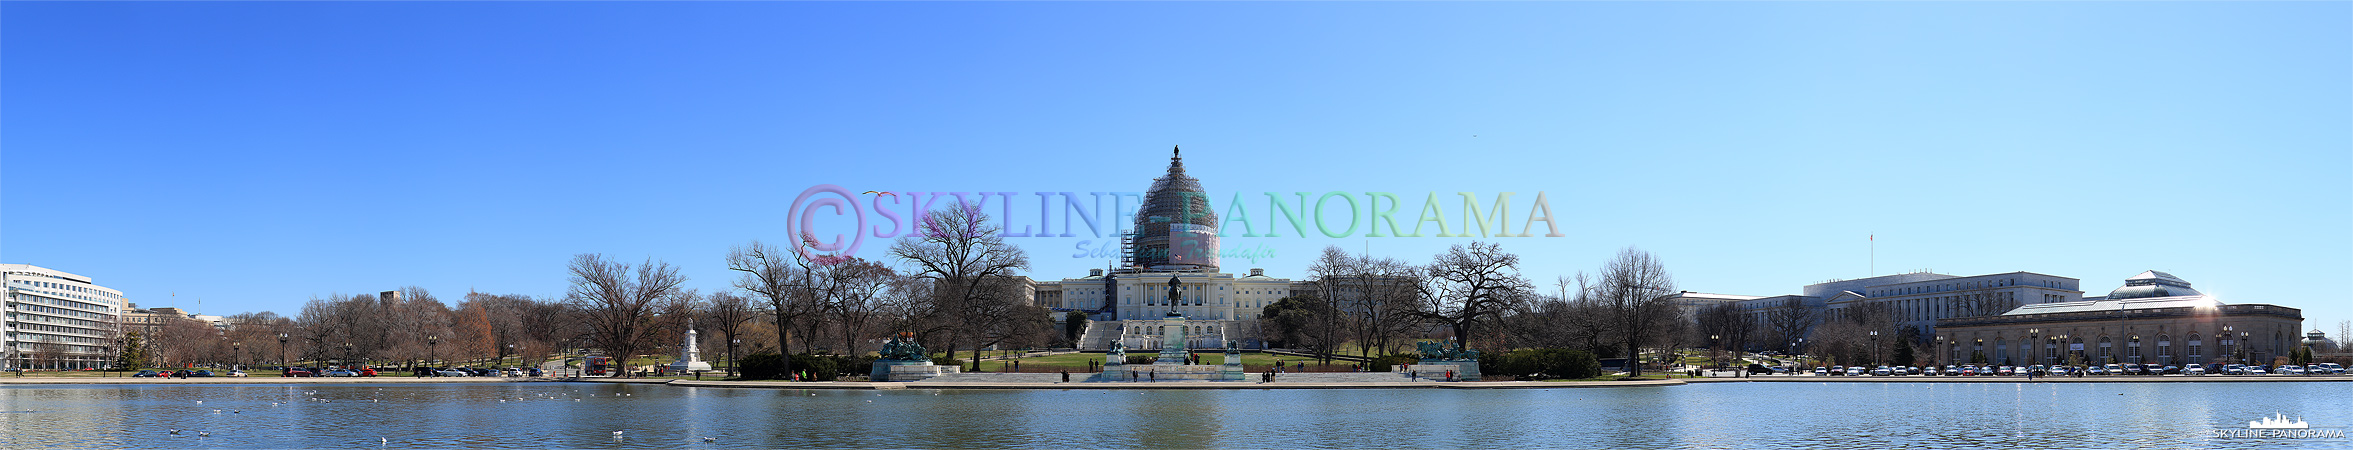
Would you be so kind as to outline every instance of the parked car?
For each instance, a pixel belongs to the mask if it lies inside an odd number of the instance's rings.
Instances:
[[[153,370],[142,370],[132,376],[135,377],[157,377],[161,376],[161,373]]]
[[[209,370],[197,370],[189,373],[187,376],[190,377],[214,377],[215,373]]]
[[[2204,364],[2192,364],[2185,366],[2182,370],[2182,374],[2189,376],[2202,376],[2207,374],[2207,370]]]
[[[2246,366],[2246,374],[2256,376],[2267,375],[2270,373],[2262,366],[2260,365]]]
[[[315,372],[310,371],[303,368],[287,368],[281,375],[285,377],[312,377],[317,376]]]
[[[356,377],[360,375],[356,372],[344,369],[330,369],[324,373],[324,376],[329,377]]]
[[[2341,374],[2345,372],[2345,368],[2341,365],[2337,363],[2322,363],[2317,365],[2324,369],[2327,374]]]
[[[469,375],[465,372],[454,369],[443,369],[437,372],[438,376],[449,377],[464,377]]]

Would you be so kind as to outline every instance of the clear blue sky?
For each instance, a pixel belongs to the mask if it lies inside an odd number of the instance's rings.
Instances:
[[[2228,301],[2304,307],[2310,328],[2352,318],[2353,188],[2353,5],[2345,2],[1273,3],[107,3],[0,4],[0,259],[88,275],[148,306],[204,306],[204,313],[295,312],[308,297],[421,285],[453,301],[467,291],[561,295],[567,258],[585,251],[674,262],[703,290],[725,289],[727,248],[758,238],[780,242],[793,196],[818,183],[862,190],[1017,192],[1014,227],[1036,224],[1035,191],[1143,191],[1177,144],[1218,205],[1242,191],[1253,220],[1265,221],[1264,192],[1397,192],[1406,222],[1434,191],[1459,230],[1459,192],[1514,192],[1513,223],[1542,190],[1568,237],[1500,238],[1538,282],[1595,266],[1626,245],[1658,253],[1685,290],[1754,295],[1795,294],[1803,284],[1870,274],[1870,235],[1877,235],[1877,274],[1924,269],[1967,275],[2023,270],[2078,278],[2096,296],[2142,270],[2167,270]],[[1472,238],[1297,237],[1227,239],[1227,247],[1269,245],[1276,257],[1224,265],[1298,278],[1311,254],[1328,244],[1419,260]],[[1105,260],[1071,257],[1082,238],[1018,238],[1042,279],[1081,275]],[[870,237],[861,255],[877,257],[888,243]]]

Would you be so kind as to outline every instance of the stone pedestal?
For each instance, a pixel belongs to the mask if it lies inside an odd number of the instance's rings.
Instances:
[[[1416,374],[1417,378],[1445,381],[1478,381],[1482,379],[1477,361],[1447,360],[1438,360],[1426,359],[1417,364],[1400,367],[1403,371]]]
[[[948,374],[960,373],[960,367],[936,365],[929,361],[905,361],[877,360],[873,364],[870,374],[870,381],[876,381],[901,382],[918,381]]]
[[[690,327],[685,334],[685,341],[681,348],[682,352],[678,360],[668,366],[668,370],[674,373],[684,373],[714,370],[710,364],[700,359],[700,353],[698,343],[698,332]]]
[[[1187,318],[1172,311],[1162,319],[1162,333],[1161,348],[1154,365],[1186,365],[1191,363],[1187,349],[1187,337],[1186,322]]]
[[[1217,365],[1174,365],[1152,364],[1150,365],[1129,365],[1122,367],[1107,367],[1102,377],[1107,381],[1216,381],[1239,380],[1239,378],[1230,378],[1224,367]],[[1232,375],[1240,375],[1238,367]]]

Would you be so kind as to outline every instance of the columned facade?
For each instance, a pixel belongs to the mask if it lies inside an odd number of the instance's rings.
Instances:
[[[0,264],[0,284],[6,291],[4,335],[0,335],[0,369],[71,370],[110,367],[116,349],[121,317],[127,302],[120,291],[94,284],[90,278],[42,267],[22,264]]]
[[[2005,315],[1941,320],[1934,353],[1937,365],[1978,361],[1997,365],[2142,363],[2171,365],[2247,363],[2272,364],[2275,358],[2287,356],[2299,342],[2302,317],[2299,309],[2263,304],[2224,305],[2203,295],[2195,296],[2092,301],[2024,307]]]

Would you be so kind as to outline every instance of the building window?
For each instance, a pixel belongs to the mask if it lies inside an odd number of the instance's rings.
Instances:
[[[2205,361],[2202,349],[2202,341],[2200,335],[2193,333],[2187,337],[2187,354],[2188,362],[2201,364]]]
[[[2112,343],[2110,338],[2106,337],[2101,337],[2098,343],[2098,355],[2099,360],[2093,363],[2105,363],[2111,359],[2111,353]]]

